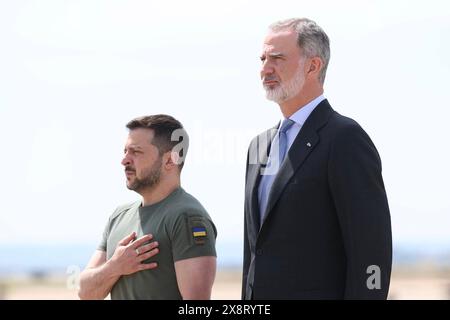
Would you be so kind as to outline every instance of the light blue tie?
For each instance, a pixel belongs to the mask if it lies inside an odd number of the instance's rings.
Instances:
[[[295,122],[292,120],[288,118],[289,119],[284,119],[280,128],[279,133],[279,163],[280,167],[283,162],[287,152],[287,145],[288,141],[286,133]]]
[[[271,174],[262,177],[259,188],[258,196],[259,200],[260,214],[261,223],[264,220],[266,208],[268,203],[268,199],[273,182],[286,156],[288,150],[287,145],[288,145],[287,132],[291,126],[296,122],[290,119],[284,119],[279,129],[278,134],[275,138],[271,147],[270,160],[270,167],[275,166],[275,170],[271,170]],[[278,160],[273,158],[277,157],[276,151],[278,151]]]

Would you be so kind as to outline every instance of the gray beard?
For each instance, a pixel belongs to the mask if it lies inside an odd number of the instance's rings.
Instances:
[[[292,79],[286,84],[282,84],[278,87],[273,89],[265,88],[266,92],[266,98],[279,104],[293,97],[300,92],[303,87],[305,80],[304,75],[298,70],[294,78]],[[298,68],[301,69],[302,65]]]

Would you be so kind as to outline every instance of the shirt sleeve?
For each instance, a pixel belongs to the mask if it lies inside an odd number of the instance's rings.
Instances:
[[[171,236],[172,244],[172,250],[174,261],[203,256],[216,256],[215,243],[217,232],[213,222],[207,217],[197,214],[182,214],[175,221]]]
[[[104,251],[106,252],[107,250],[107,240],[109,235],[110,227],[110,219],[108,219],[108,221],[104,229],[103,233],[102,238],[97,248],[97,250]]]

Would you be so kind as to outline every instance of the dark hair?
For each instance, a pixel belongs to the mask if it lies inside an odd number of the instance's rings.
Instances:
[[[184,160],[188,151],[189,139],[187,133],[180,122],[171,116],[163,114],[156,114],[158,115],[144,116],[136,118],[128,122],[126,126],[129,130],[132,130],[141,128],[153,130],[154,134],[153,140],[151,142],[158,150],[160,155],[170,151],[178,152],[181,161],[178,164],[181,170],[184,164]],[[177,149],[173,150],[175,146]]]

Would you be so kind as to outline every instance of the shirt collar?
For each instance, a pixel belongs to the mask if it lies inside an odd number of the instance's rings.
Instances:
[[[314,99],[304,106],[302,107],[288,118],[294,121],[301,127],[307,119],[311,113],[317,106],[317,105],[325,99],[324,95],[322,94]],[[282,118],[280,124],[285,119],[283,118]]]

